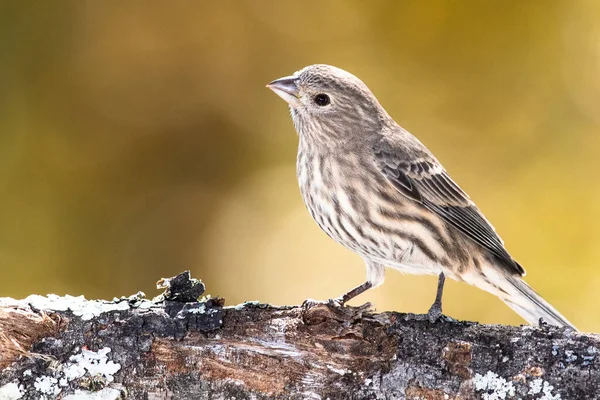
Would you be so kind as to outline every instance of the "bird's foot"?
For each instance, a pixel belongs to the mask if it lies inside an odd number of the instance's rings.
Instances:
[[[440,319],[443,316],[442,311],[441,302],[436,302],[433,303],[433,304],[426,315],[428,320],[432,323],[434,323]]]
[[[458,320],[443,314],[440,306],[434,303],[426,314],[417,314],[409,313],[404,315],[404,320],[409,321],[428,321],[431,323],[435,323],[439,321],[450,322],[458,322]]]
[[[302,317],[305,323],[312,324],[322,322],[328,319],[333,319],[341,322],[352,321],[362,318],[362,315],[367,312],[372,312],[373,310],[371,303],[366,303],[357,307],[344,305],[343,299],[340,297],[324,301],[320,300],[307,299],[302,304]]]
[[[328,306],[336,308],[344,308],[345,306],[340,296],[339,298],[334,298],[326,300],[307,299],[301,304],[302,308],[306,309],[318,306]]]

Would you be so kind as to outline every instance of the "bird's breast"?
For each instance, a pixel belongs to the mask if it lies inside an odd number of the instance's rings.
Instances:
[[[442,263],[447,239],[444,224],[433,218],[427,219],[430,215],[418,204],[402,195],[389,184],[375,166],[366,162],[354,153],[340,154],[319,152],[308,146],[300,146],[297,161],[297,176],[302,197],[309,213],[323,231],[337,242],[367,258],[389,261],[387,265],[398,264],[406,264],[432,266]]]
[[[409,244],[398,240],[392,240],[380,234],[376,225],[372,223],[370,216],[377,205],[376,196],[377,177],[363,165],[355,154],[337,154],[312,152],[310,148],[301,149],[298,154],[297,167],[297,176],[302,197],[311,216],[325,233],[337,242],[365,257],[393,257],[395,252],[402,253]]]

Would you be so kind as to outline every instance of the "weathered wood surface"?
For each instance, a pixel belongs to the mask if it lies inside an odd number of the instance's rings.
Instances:
[[[600,337],[551,327],[515,327],[484,325],[447,319],[432,323],[418,316],[391,312],[376,314],[365,308],[338,308],[326,305],[303,307],[274,307],[257,303],[222,308],[222,300],[193,301],[202,293],[203,285],[182,274],[175,281],[164,282],[171,289],[153,301],[134,296],[111,302],[87,302],[80,298],[29,298],[25,301],[0,300],[0,399],[119,399],[520,399],[600,399]]]

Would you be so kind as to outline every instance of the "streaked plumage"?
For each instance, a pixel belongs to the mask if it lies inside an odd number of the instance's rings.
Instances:
[[[532,290],[520,277],[526,272],[510,255],[495,230],[467,195],[451,178],[436,158],[412,135],[397,124],[387,113],[362,81],[345,71],[328,65],[312,65],[291,76],[274,81],[268,86],[289,103],[293,121],[299,136],[297,175],[302,196],[310,214],[324,232],[337,242],[362,256],[367,266],[367,282],[341,297],[342,303],[367,289],[383,283],[385,265],[406,273],[441,275],[436,303],[441,313],[441,294],[444,276],[469,283],[498,296],[530,323],[536,324],[541,317],[549,323],[561,326],[570,324],[566,319]]]

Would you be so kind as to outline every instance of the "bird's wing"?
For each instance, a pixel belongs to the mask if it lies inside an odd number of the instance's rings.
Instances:
[[[510,272],[524,275],[525,271],[509,254],[504,247],[502,239],[498,236],[493,227],[478,209],[469,197],[450,177],[436,159],[425,151],[421,151],[421,156],[414,160],[407,156],[407,149],[397,146],[384,139],[373,147],[376,162],[381,172],[396,189],[409,198],[420,203],[469,238],[489,251],[501,260],[508,268]]]

